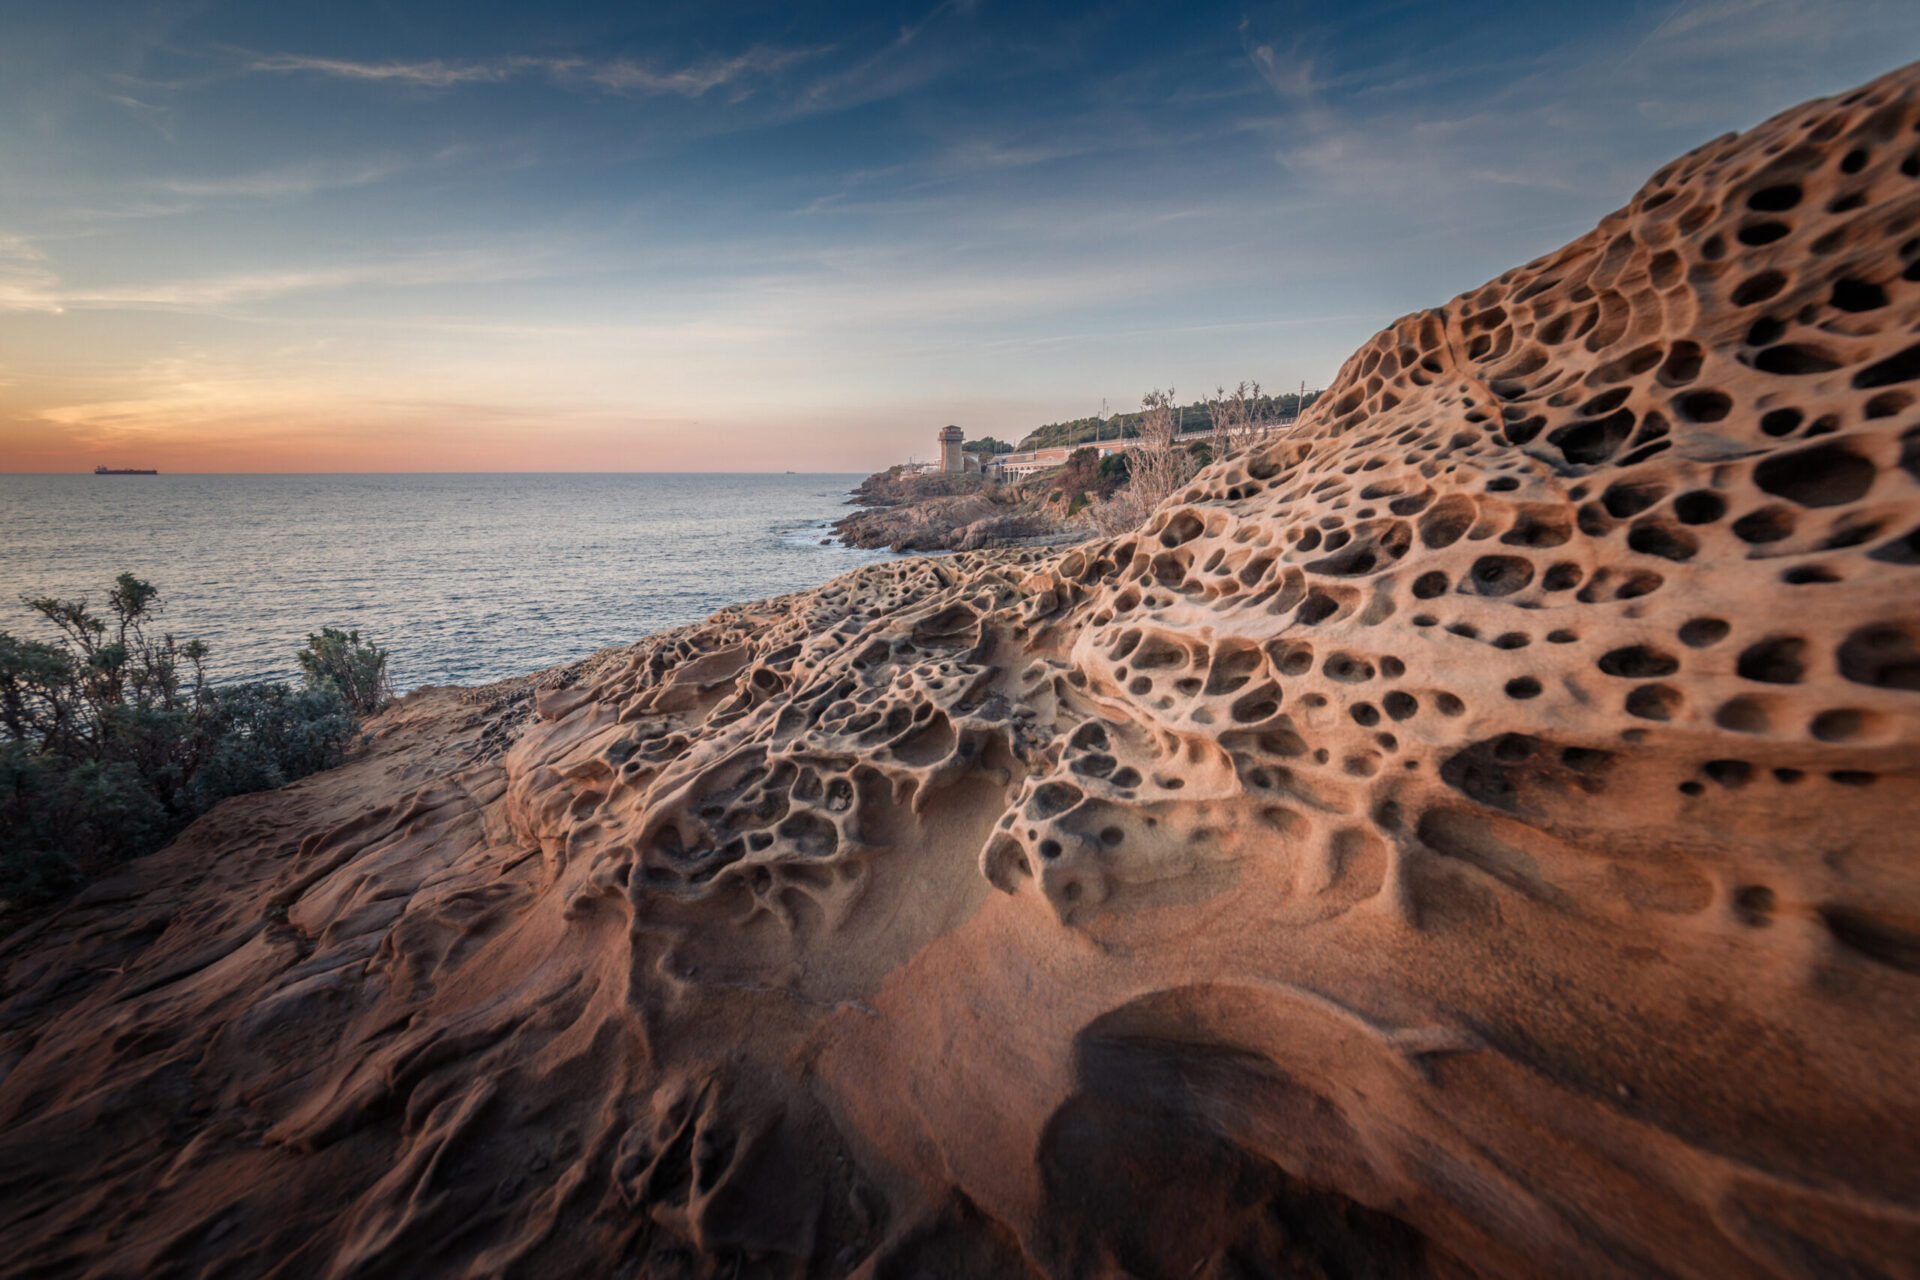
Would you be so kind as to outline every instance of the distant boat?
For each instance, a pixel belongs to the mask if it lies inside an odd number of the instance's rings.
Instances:
[[[94,475],[158,475],[157,470],[147,469],[122,469],[110,468],[103,465],[95,467]]]

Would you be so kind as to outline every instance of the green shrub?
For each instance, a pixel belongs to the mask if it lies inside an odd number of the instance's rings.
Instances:
[[[281,684],[260,683],[218,690],[205,736],[211,744],[187,786],[189,807],[199,813],[225,797],[274,788],[338,763],[352,739],[356,723],[347,702],[333,688],[295,690]]]
[[[38,596],[23,602],[59,632],[59,643],[25,640],[0,631],[0,926],[25,910],[66,895],[95,871],[160,847],[195,817],[228,796],[275,787],[340,762],[353,738],[356,715],[378,709],[389,696],[385,651],[361,643],[358,634],[324,629],[299,656],[308,688],[258,682],[217,687],[205,680],[203,644],[148,634],[162,607],[157,589],[130,574],[121,574],[110,591],[105,617],[86,603]]]
[[[309,635],[307,648],[296,655],[310,689],[332,688],[339,692],[354,715],[368,715],[378,712],[391,700],[392,692],[386,669],[388,651],[361,643],[358,631],[345,632],[324,627],[319,634]]]

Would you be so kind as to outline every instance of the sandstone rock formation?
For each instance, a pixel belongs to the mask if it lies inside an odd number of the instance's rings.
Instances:
[[[1686,155],[1575,244],[1379,333],[1290,437],[1205,473],[1137,534],[1076,549],[891,562],[605,655],[541,694],[425,692],[383,719],[370,754],[335,773],[222,806],[181,840],[0,949],[0,1217],[8,1275],[557,1276],[1915,1275],[1920,1253],[1920,367],[1920,70],[1910,69]]]

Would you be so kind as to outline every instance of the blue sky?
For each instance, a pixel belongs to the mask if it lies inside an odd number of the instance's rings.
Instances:
[[[1006,438],[1044,420],[1133,407],[1149,386],[1174,384],[1184,399],[1247,377],[1274,388],[1325,384],[1349,350],[1397,315],[1442,301],[1587,230],[1671,155],[1920,57],[1920,6],[1904,0],[1724,0],[1663,4],[823,5],[60,3],[0,0],[0,470],[82,470],[98,460],[182,470],[867,470],[918,452],[945,421]]]

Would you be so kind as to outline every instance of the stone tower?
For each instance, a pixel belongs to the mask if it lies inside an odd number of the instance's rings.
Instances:
[[[947,425],[937,434],[940,446],[941,471],[949,473],[958,473],[966,470],[966,459],[962,447],[964,432],[956,425]]]

